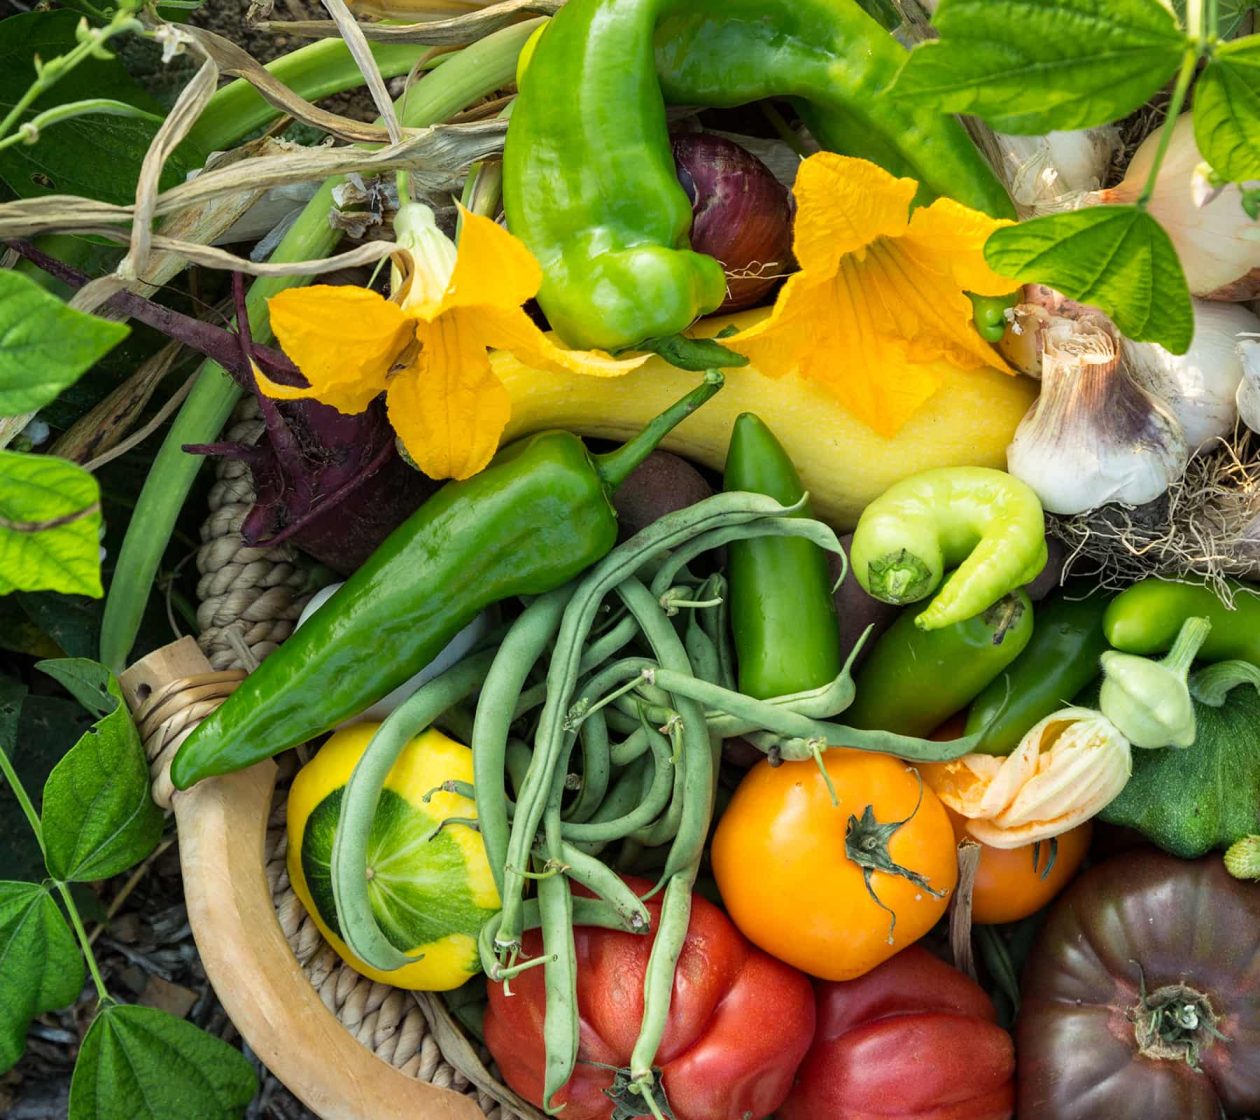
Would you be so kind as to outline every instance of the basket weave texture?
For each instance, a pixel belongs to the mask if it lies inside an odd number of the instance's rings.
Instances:
[[[522,1103],[485,1070],[485,1052],[476,1053],[463,1040],[447,1041],[447,1054],[439,1043],[440,1025],[452,1022],[436,996],[391,987],[368,979],[346,966],[324,939],[290,885],[286,864],[285,796],[278,793],[267,829],[266,872],[281,929],[303,971],[323,1002],[348,1032],[380,1058],[409,1076],[473,1097],[488,1120],[533,1120],[541,1115]],[[240,527],[254,500],[254,486],[247,465],[235,460],[218,460],[197,556],[199,645],[223,683],[205,711],[185,710],[183,722],[196,722],[221,701],[240,675],[229,670],[251,671],[290,634],[312,590],[310,570],[291,547],[252,548],[240,538]],[[145,740],[155,772],[154,797],[161,804],[170,805],[169,756],[182,738],[176,718]],[[237,409],[223,438],[235,442],[255,442],[264,429],[256,403],[247,398]]]

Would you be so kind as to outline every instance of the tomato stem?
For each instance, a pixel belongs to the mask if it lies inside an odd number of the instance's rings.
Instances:
[[[1182,983],[1163,986],[1147,994],[1142,966],[1135,961],[1139,971],[1140,987],[1139,1001],[1131,1010],[1129,1016],[1134,1025],[1134,1032],[1140,1053],[1145,1057],[1158,1060],[1184,1061],[1191,1068],[1198,1072],[1201,1053],[1218,1041],[1230,1041],[1217,1027],[1218,1017],[1207,995]]]

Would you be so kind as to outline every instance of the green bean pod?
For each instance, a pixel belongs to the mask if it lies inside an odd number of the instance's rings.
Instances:
[[[997,755],[1011,754],[1031,728],[1060,708],[1071,704],[1075,696],[1100,673],[1099,658],[1109,648],[1101,621],[1111,596],[1100,593],[1081,599],[1069,599],[1060,594],[1035,608],[1033,632],[1025,650],[982,691],[970,706],[965,732],[981,734],[976,752]]]
[[[1242,660],[1260,666],[1260,589],[1234,581],[1228,581],[1234,604],[1231,609],[1211,587],[1201,583],[1175,582],[1149,578],[1125,590],[1110,603],[1103,618],[1103,629],[1110,645],[1123,652],[1145,655],[1166,652],[1171,648],[1185,621],[1193,617],[1206,617],[1211,624],[1211,630],[1196,656],[1203,661]]]
[[[942,628],[980,614],[1006,594],[1032,581],[1044,568],[1048,557],[1041,503],[1029,486],[1005,472],[990,468],[961,466],[926,470],[895,483],[864,511],[854,532],[850,558],[858,582],[873,597],[896,605],[920,601],[941,586],[946,569],[956,569],[926,610],[916,613],[916,625],[925,630]]]
[[[1031,602],[1023,591],[1013,591],[976,616],[940,629],[924,630],[918,626],[918,616],[929,607],[905,611],[876,644],[855,678],[856,698],[844,717],[859,728],[881,729],[907,735],[926,735],[968,704],[1005,670],[1029,644],[1034,622]]]

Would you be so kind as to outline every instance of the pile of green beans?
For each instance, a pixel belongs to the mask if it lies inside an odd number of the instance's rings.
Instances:
[[[490,980],[507,983],[526,968],[545,967],[546,1102],[570,1079],[577,1057],[579,1030],[574,923],[648,933],[650,912],[614,869],[653,872],[662,899],[645,981],[644,1019],[628,1073],[649,1106],[655,1057],[668,1020],[675,970],[689,926],[692,892],[712,821],[723,738],[743,735],[775,760],[815,759],[830,745],[879,751],[918,761],[954,758],[972,749],[978,736],[942,743],[829,723],[855,696],[847,664],[836,679],[817,689],[762,701],[736,692],[722,575],[693,575],[696,560],[732,541],[771,536],[799,536],[844,556],[831,529],[764,495],[728,491],[663,517],[617,548],[575,581],[530,601],[507,630],[421,689],[382,724],[348,782],[332,858],[333,892],[346,942],[354,953],[377,968],[395,968],[409,960],[383,938],[367,904],[367,835],[385,777],[406,741],[479,689],[471,736],[474,783],[447,786],[476,798],[478,822],[502,905],[478,938],[482,964]],[[520,960],[522,933],[541,927],[543,954]],[[594,897],[573,897],[570,880]]]

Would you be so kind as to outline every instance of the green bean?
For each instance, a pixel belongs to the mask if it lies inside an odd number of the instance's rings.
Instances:
[[[576,949],[574,941],[572,896],[568,882],[562,874],[538,881],[538,895],[544,951],[547,961],[544,967],[545,989],[544,1037],[546,1057],[545,1062],[543,1104],[550,1112],[553,1096],[568,1083],[577,1060],[580,1027],[576,992],[577,984]]]
[[[684,645],[694,673],[701,679],[719,683],[720,670],[718,650],[711,636],[702,626],[694,613],[687,621],[684,633]]]
[[[750,697],[666,668],[651,671],[654,682],[677,696],[684,696],[788,739],[797,739],[823,746],[838,746],[890,754],[911,761],[927,762],[948,761],[973,751],[983,732],[947,741],[933,741],[881,731],[868,731],[814,719],[785,707]]]
[[[661,683],[674,696],[674,705],[681,720],[683,804],[678,830],[671,847],[663,878],[670,880],[690,866],[693,877],[698,866],[711,821],[716,779],[713,744],[709,738],[703,708],[696,698]],[[671,677],[698,684],[692,676],[684,647],[656,599],[638,579],[630,578],[618,585],[617,592],[634,615],[662,665],[669,668],[655,671],[658,677],[667,671]]]
[[[572,901],[573,925],[586,926],[628,932],[639,932],[630,927],[625,916],[602,898],[573,897]],[[494,941],[501,915],[496,913],[483,925],[478,937],[478,947],[483,969],[490,980],[497,982],[504,978],[495,954]],[[538,899],[527,899],[523,907],[523,930],[537,929],[542,924]]]
[[[626,617],[599,639],[589,645],[582,656],[579,672],[585,674],[599,667],[632,640],[638,632],[637,625],[632,617]],[[522,691],[513,711],[514,720],[543,703],[548,692],[545,681]]]
[[[508,858],[504,869],[503,918],[495,941],[503,949],[509,949],[519,942],[524,863],[542,819],[554,769],[563,747],[564,727],[579,672],[582,645],[605,595],[652,557],[665,552],[717,525],[740,524],[783,513],[780,504],[762,495],[735,492],[716,495],[686,509],[667,514],[612,551],[584,576],[564,613],[547,677],[547,696],[540,719],[533,762],[518,800],[518,811],[509,835]]]
[[[335,907],[345,942],[358,957],[379,970],[393,970],[414,961],[395,947],[382,933],[371,906],[367,870],[370,831],[385,780],[405,745],[447,708],[477,691],[490,669],[493,653],[487,651],[473,654],[425,684],[385,719],[360,757],[345,787],[331,854],[331,879]]]
[[[649,958],[644,981],[644,1008],[640,1031],[630,1058],[630,1079],[649,1088],[653,1077],[652,1067],[664,1033],[672,1001],[674,976],[685,942],[691,914],[691,892],[698,870],[698,861],[670,876],[666,886],[659,914],[657,931]]]
[[[665,813],[658,819],[631,834],[631,838],[644,846],[654,847],[669,842],[676,836],[684,805],[684,783],[679,780],[676,772],[671,799]],[[681,719],[666,722],[671,729],[670,740],[655,728],[645,727],[645,734],[650,745],[657,740],[670,744],[672,761],[678,770],[681,759]]]
[[[650,783],[646,789],[640,789],[638,800],[628,812],[610,820],[592,820],[588,822],[565,822],[563,828],[566,839],[573,841],[610,841],[620,839],[653,822],[667,808],[677,777],[668,741],[659,735],[661,745],[650,741],[653,764]]]
[[[615,908],[624,919],[627,928],[635,932],[646,932],[650,927],[650,916],[646,907],[625,882],[605,864],[569,843],[564,843],[561,849],[564,873]]]
[[[702,613],[699,617],[700,622],[716,648],[718,657],[718,672],[714,682],[726,688],[735,689],[737,680],[734,655],[729,622],[729,606],[727,581],[721,573],[716,573],[710,577],[711,593],[721,601],[715,610]],[[835,714],[828,711],[827,715]]]
[[[525,742],[514,737],[508,740],[506,754],[506,765],[508,776],[514,789],[518,794],[528,770],[532,757],[532,752]]]
[[[606,718],[601,710],[588,715],[584,720],[579,731],[583,758],[582,783],[579,793],[566,815],[566,821],[579,822],[588,820],[604,799],[611,777],[610,745]]]
[[[645,750],[644,755],[636,759],[617,773],[604,800],[586,824],[608,823],[625,816],[640,802],[644,780],[648,777],[650,763]],[[570,838],[573,845],[588,854],[596,854],[608,845],[606,840],[581,841]]]
[[[475,716],[470,744],[473,757],[474,785],[483,841],[497,890],[503,891],[503,868],[507,858],[509,827],[506,805],[505,760],[509,730],[513,715],[513,698],[518,695],[526,678],[554,636],[573,588],[567,585],[534,600],[515,621],[504,638],[483,685]]]

